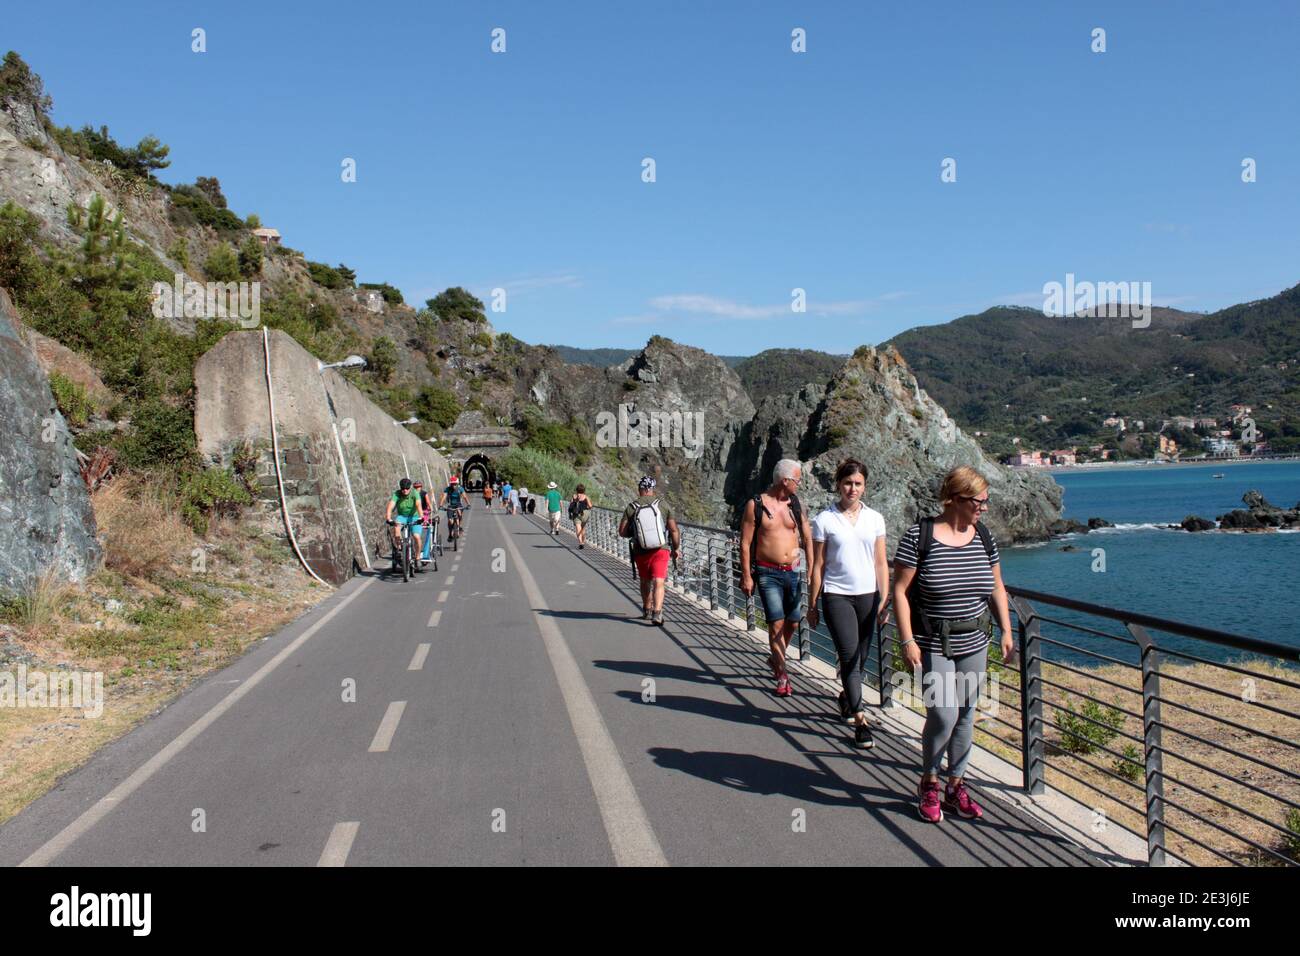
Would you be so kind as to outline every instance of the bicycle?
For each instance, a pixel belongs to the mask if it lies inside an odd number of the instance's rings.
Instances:
[[[426,528],[426,532],[429,536],[429,544],[428,548],[434,572],[438,570],[437,558],[443,555],[443,545],[440,531],[441,523],[441,514],[433,514],[430,518],[430,523]]]
[[[419,555],[415,553],[414,539],[410,523],[403,521],[401,525],[400,540],[400,550],[395,547],[393,556],[394,570],[400,565],[404,583],[409,582],[412,576],[419,571]],[[386,523],[392,526],[398,523],[391,520]]]
[[[461,516],[459,510],[451,506],[445,508],[448,514],[448,537],[453,546],[453,551],[458,551],[459,540],[461,533]]]

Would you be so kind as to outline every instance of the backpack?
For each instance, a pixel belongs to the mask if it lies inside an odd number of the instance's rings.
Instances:
[[[583,514],[590,507],[589,502],[585,499],[574,498],[570,500],[569,509],[569,516],[570,520],[575,520]]]
[[[754,496],[752,500],[754,504],[754,530],[751,542],[751,569],[757,569],[757,547],[763,514],[771,515],[762,502],[762,493]],[[800,548],[804,544],[802,534],[802,506],[797,496],[792,494],[789,499],[788,503],[795,526],[796,533],[800,541]]]
[[[635,548],[639,551],[654,551],[667,546],[667,534],[657,497],[647,504],[634,503],[635,510],[630,522]]]
[[[919,534],[917,548],[917,561],[916,572],[906,591],[909,605],[913,635],[929,635],[930,630],[925,613],[919,587],[920,573],[926,556],[934,540],[934,530],[935,518],[924,518],[919,521]],[[992,539],[982,523],[975,523],[976,530],[991,566],[993,555]]]

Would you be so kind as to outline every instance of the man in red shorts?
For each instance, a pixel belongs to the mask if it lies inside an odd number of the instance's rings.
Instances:
[[[619,526],[619,536],[632,538],[632,553],[640,584],[643,607],[642,619],[663,626],[662,607],[669,560],[675,560],[680,550],[681,535],[667,502],[655,494],[656,480],[646,475],[640,480],[638,498],[628,505]]]

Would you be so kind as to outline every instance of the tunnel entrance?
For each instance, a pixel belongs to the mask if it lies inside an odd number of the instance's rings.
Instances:
[[[495,480],[495,471],[490,459],[486,455],[476,454],[467,459],[462,469],[462,481],[466,489],[472,492],[480,492],[486,484],[493,484]]]

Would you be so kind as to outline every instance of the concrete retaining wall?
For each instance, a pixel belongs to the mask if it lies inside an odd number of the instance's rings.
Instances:
[[[318,361],[285,332],[269,332],[271,373],[285,493],[291,521],[303,556],[320,577],[337,585],[366,564],[348,499],[331,425],[336,421],[361,523],[362,535],[372,563],[377,563],[372,549],[384,538],[384,508],[398,481],[408,474],[440,491],[450,477],[446,460],[367,398],[336,371],[318,372]],[[204,355],[196,365],[195,426],[200,453],[211,463],[227,467],[250,451],[256,456],[256,485],[263,500],[279,511],[261,330],[232,332]]]

